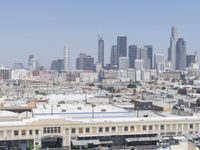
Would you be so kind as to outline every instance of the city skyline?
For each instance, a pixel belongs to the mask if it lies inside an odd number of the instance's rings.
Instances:
[[[88,0],[86,4],[69,1],[60,1],[59,3],[51,1],[44,1],[27,2],[23,1],[8,3],[10,2],[1,2],[1,11],[0,16],[4,21],[0,27],[1,37],[0,35],[1,41],[0,50],[2,55],[0,64],[3,64],[7,67],[13,67],[13,63],[20,62],[26,64],[28,56],[32,54],[48,69],[51,61],[55,59],[62,58],[62,50],[64,45],[71,48],[71,67],[75,69],[75,60],[80,52],[84,52],[94,57],[97,62],[98,52],[96,38],[98,34],[101,34],[105,43],[105,64],[109,62],[111,45],[117,45],[117,36],[127,36],[127,45],[153,45],[155,52],[167,54],[167,51],[169,47],[170,29],[171,26],[176,26],[179,37],[183,37],[187,42],[187,50],[188,54],[193,54],[194,51],[199,51],[198,40],[199,31],[198,28],[200,24],[195,17],[199,12],[198,6],[199,2],[194,0],[192,3],[183,0],[178,13],[176,10],[177,6],[181,5],[177,2],[173,2],[172,6],[172,1],[162,2],[156,0],[151,3],[144,1],[129,1],[125,3],[122,1],[117,2],[113,1],[109,2],[105,1],[101,2],[93,2]],[[117,11],[122,6],[124,11]],[[192,7],[188,13],[185,9]],[[145,12],[140,10],[140,8],[146,8]],[[167,12],[169,5],[171,12]],[[113,4],[115,8],[109,9]],[[99,11],[103,7],[105,11]],[[122,18],[119,23],[118,17]],[[103,2],[107,5],[104,7]],[[132,6],[137,6],[132,9]],[[158,22],[155,20],[161,20]]]

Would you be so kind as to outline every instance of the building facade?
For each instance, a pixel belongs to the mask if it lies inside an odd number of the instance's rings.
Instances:
[[[129,67],[129,57],[119,57],[119,70],[127,70]]]
[[[98,141],[98,145],[105,144],[105,143],[115,145],[136,145],[142,142],[159,142],[159,137],[166,136],[180,136],[194,133],[199,134],[200,124],[200,118],[195,116],[191,117],[171,117],[141,118],[119,118],[104,120],[100,119],[86,120],[78,120],[80,119],[70,120],[59,117],[49,116],[51,117],[38,118],[26,119],[22,121],[10,122],[9,123],[5,122],[0,122],[0,145],[3,143],[9,146],[15,144],[21,147],[25,148],[31,145],[36,146],[43,148],[51,147],[55,146],[60,147],[74,147],[83,148],[83,146],[93,143],[95,147],[95,142]],[[139,141],[138,138],[142,138]],[[143,137],[144,141],[141,141]]]

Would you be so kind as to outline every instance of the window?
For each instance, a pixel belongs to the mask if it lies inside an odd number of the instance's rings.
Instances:
[[[90,132],[90,128],[86,128],[85,130],[87,134],[88,133]]]
[[[32,135],[32,130],[29,130],[29,135]]]
[[[35,130],[35,135],[38,135],[39,134],[39,130]]]
[[[50,129],[51,128],[47,127],[47,132],[45,133],[50,133]]]
[[[79,128],[79,133],[82,134],[83,132],[83,128]]]
[[[109,127],[105,127],[105,132],[109,132]]]
[[[112,127],[111,129],[113,133],[114,132],[116,131],[116,127]]]
[[[43,133],[47,133],[47,128],[43,128]]]
[[[61,127],[57,127],[59,128],[57,129],[58,133],[61,133]]]
[[[190,129],[193,129],[193,124],[190,124]]]
[[[19,134],[19,133],[16,129],[14,132],[14,136],[18,136]]]
[[[22,136],[25,136],[26,134],[26,130],[22,130],[21,133]]]
[[[58,133],[58,127],[55,127],[54,129],[54,133]]]
[[[130,127],[131,131],[134,131],[134,126],[132,126]]]
[[[71,133],[76,133],[76,129],[74,128],[72,128]]]
[[[164,125],[161,125],[160,128],[162,130],[164,130]]]
[[[146,125],[143,126],[143,131],[146,131]]]
[[[99,132],[103,132],[103,128],[101,127],[99,127]]]
[[[128,131],[128,126],[125,126],[124,129],[124,131]]]
[[[51,132],[52,134],[53,132],[53,127],[50,128]]]
[[[151,124],[150,126],[149,124],[149,130],[152,130],[153,129]]]

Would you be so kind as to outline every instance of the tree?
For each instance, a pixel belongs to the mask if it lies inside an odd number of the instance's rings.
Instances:
[[[161,89],[163,90],[166,90],[166,87],[164,86],[163,85]]]
[[[196,93],[200,94],[200,89],[199,87],[196,91]]]
[[[136,85],[132,83],[133,84],[128,84],[127,88],[137,88],[137,86]]]
[[[196,101],[197,108],[198,107],[200,107],[200,99],[199,97]]]

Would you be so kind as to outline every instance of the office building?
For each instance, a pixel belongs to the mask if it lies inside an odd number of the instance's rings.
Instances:
[[[64,48],[64,71],[67,72],[69,71],[70,67],[70,49],[65,47]]]
[[[119,64],[119,57],[126,57],[127,55],[127,37],[125,36],[118,36],[117,39],[117,48],[118,62]]]
[[[138,45],[129,45],[129,68],[135,68],[135,61],[136,59],[140,59],[140,49],[136,46]]]
[[[121,70],[127,70],[129,67],[129,57],[119,57],[119,65],[118,69]]]
[[[173,71],[176,70],[176,63],[177,65],[176,61],[176,57],[177,59],[176,54],[176,45],[177,37],[176,33],[177,35],[176,29],[177,28],[173,27],[172,26],[171,31],[170,46],[168,50],[168,61],[171,62],[172,66],[172,69]]]
[[[24,68],[23,63],[15,63],[14,65],[14,69],[23,69]]]
[[[118,59],[117,52],[117,45],[113,45],[111,48],[111,53],[110,60],[111,68],[117,68],[117,63]]]
[[[185,70],[186,68],[186,41],[183,40],[183,38],[179,38],[177,41],[176,46],[176,69],[179,70]]]
[[[85,53],[80,53],[80,55],[76,60],[76,69],[83,70],[94,70],[94,58],[90,56]]]
[[[35,59],[34,55],[29,55],[28,64],[28,69],[31,70],[40,70],[40,66],[41,68],[39,61],[40,60]]]
[[[147,69],[152,69],[153,67],[153,46],[151,45],[147,45],[143,47],[147,48]]]
[[[186,55],[186,66],[187,68],[191,66],[191,64],[194,64],[196,60],[196,58],[195,54],[189,54],[191,55]]]
[[[0,67],[0,80],[7,80],[11,79],[11,69],[10,68],[6,68],[2,67],[1,69]]]
[[[54,71],[60,72],[64,70],[64,60],[62,59],[56,59],[58,60],[53,60],[51,63],[51,70],[56,70]]]
[[[104,42],[103,38],[99,35],[98,36],[98,63],[101,63],[102,65],[103,68],[104,66]]]

